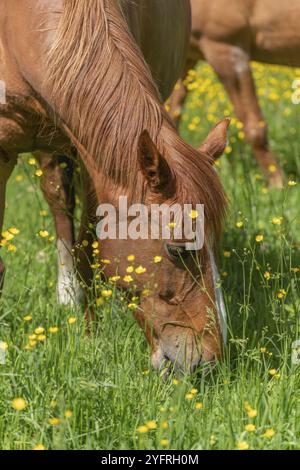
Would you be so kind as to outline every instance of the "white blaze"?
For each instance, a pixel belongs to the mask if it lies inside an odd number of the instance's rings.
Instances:
[[[227,314],[224,300],[222,290],[220,286],[220,277],[213,253],[210,251],[210,257],[213,275],[213,279],[215,290],[216,306],[218,314],[220,326],[221,331],[224,344],[226,345],[227,341]]]

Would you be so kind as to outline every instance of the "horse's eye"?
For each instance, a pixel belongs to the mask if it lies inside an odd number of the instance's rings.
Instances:
[[[165,246],[168,256],[173,260],[177,261],[183,259],[184,259],[188,256],[189,252],[185,249],[185,247],[181,245],[182,246],[176,245],[166,244]]]

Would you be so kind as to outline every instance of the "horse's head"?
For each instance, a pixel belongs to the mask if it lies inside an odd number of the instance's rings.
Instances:
[[[222,153],[226,145],[228,121],[222,121],[212,132],[202,146],[200,153],[186,146],[178,136],[175,142],[166,142],[166,148],[173,148],[169,155],[167,151],[162,156],[146,131],[140,137],[138,155],[141,172],[144,182],[144,207],[134,207],[133,212],[126,214],[127,235],[116,240],[108,239],[102,243],[101,258],[107,256],[111,260],[118,260],[118,272],[114,262],[106,266],[106,274],[130,292],[129,303],[145,333],[152,350],[152,363],[155,368],[161,368],[167,358],[179,369],[188,372],[193,371],[199,364],[214,361],[222,354],[222,337],[225,341],[223,298],[217,285],[218,277],[214,253],[220,230],[225,205],[224,194],[216,173],[212,165],[214,159]],[[168,217],[164,218],[164,212],[155,215],[152,208],[163,205],[165,209],[176,206],[178,211],[168,213]],[[200,231],[198,235],[195,228],[197,220],[202,218],[196,204],[204,205],[204,229],[200,219]],[[117,216],[118,234],[122,225],[123,235],[126,230]],[[181,153],[188,148],[191,154],[183,160]],[[183,213],[187,204],[190,221]],[[163,236],[162,231],[168,224],[167,236]],[[132,216],[137,209],[139,215],[138,219]],[[204,236],[202,240],[195,240],[199,234]],[[159,222],[160,229],[155,231]],[[141,238],[133,235],[137,232]],[[187,223],[190,230],[185,230]],[[153,229],[153,216],[155,220]],[[181,230],[177,231],[179,225]]]

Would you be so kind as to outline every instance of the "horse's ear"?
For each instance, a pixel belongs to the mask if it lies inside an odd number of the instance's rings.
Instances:
[[[211,131],[206,139],[201,146],[199,150],[203,153],[207,155],[213,164],[222,154],[223,154],[227,145],[228,139],[227,133],[230,123],[230,119],[226,118],[218,123]]]
[[[152,191],[157,192],[164,192],[170,189],[173,179],[172,172],[166,160],[159,152],[155,144],[152,140],[147,130],[144,130],[139,138],[138,147],[138,159],[141,170]]]

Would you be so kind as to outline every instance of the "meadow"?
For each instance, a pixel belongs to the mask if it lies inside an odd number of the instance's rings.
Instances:
[[[300,449],[300,370],[293,344],[300,336],[300,197],[298,176],[300,172],[300,105],[292,105],[292,83],[300,74],[300,70],[253,64],[259,97],[270,128],[270,137],[273,149],[278,155],[287,177],[286,186],[281,190],[272,190],[267,187],[255,163],[249,146],[245,145],[243,127],[235,117],[222,87],[207,64],[200,64],[196,71],[190,71],[187,80],[190,93],[183,115],[181,134],[194,145],[198,145],[215,122],[226,116],[232,116],[229,144],[217,167],[229,198],[229,205],[220,252],[221,281],[228,312],[229,339],[224,358],[214,369],[200,370],[191,377],[169,377],[165,383],[151,367],[148,346],[126,303],[114,289],[111,296],[98,302],[97,313],[98,319],[87,336],[82,308],[60,307],[56,301],[56,256],[53,221],[39,189],[39,173],[35,162],[30,155],[23,155],[9,183],[4,233],[6,241],[1,253],[7,266],[6,284],[0,306],[0,353],[6,357],[5,364],[0,365],[0,449]]]

